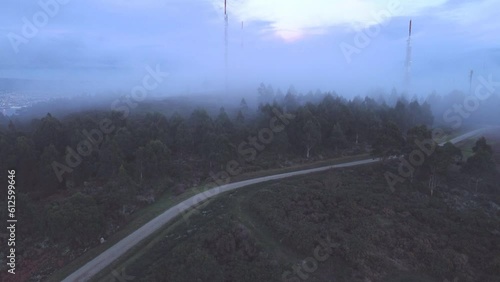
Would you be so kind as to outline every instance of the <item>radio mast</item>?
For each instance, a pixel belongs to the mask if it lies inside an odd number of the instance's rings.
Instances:
[[[409,36],[407,42],[406,58],[405,71],[405,91],[406,89],[408,95],[410,95],[411,83],[411,73],[412,53],[411,39],[412,29],[412,20],[410,20],[409,25]]]
[[[243,50],[244,46],[244,23],[242,20],[241,25],[241,47]]]
[[[470,71],[469,84],[469,95],[472,95],[472,85],[473,75],[474,71],[472,70]]]
[[[227,0],[224,0],[224,5],[225,25],[225,87],[227,93],[228,77],[228,24],[227,5]]]

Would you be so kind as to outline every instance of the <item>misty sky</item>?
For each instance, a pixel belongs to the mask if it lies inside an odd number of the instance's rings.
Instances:
[[[300,91],[316,90],[333,91],[346,96],[366,94],[371,89],[402,89],[409,19],[413,19],[413,50],[412,71],[414,92],[425,95],[435,90],[442,94],[453,89],[468,89],[468,76],[471,69],[477,74],[500,76],[500,35],[499,0],[427,0],[415,1],[341,0],[228,0],[229,36],[229,87],[255,90],[260,82],[270,83],[285,91],[291,83]],[[33,17],[43,11],[39,3],[52,2],[56,0],[4,0],[0,5],[0,77],[23,78],[75,82],[78,87],[115,88],[126,89],[141,81],[146,72],[145,65],[158,65],[171,75],[161,88],[170,93],[180,93],[222,89],[224,85],[224,17],[223,0],[65,0],[42,27],[29,39],[23,35],[24,18],[33,23]],[[348,45],[357,51],[346,56],[342,49]],[[361,34],[367,34],[368,41],[355,43]],[[376,14],[387,14],[391,17],[382,17],[382,22]]]

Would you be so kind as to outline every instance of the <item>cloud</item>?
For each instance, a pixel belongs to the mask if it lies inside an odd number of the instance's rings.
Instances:
[[[308,35],[321,34],[328,28],[342,26],[357,29],[379,22],[378,14],[389,11],[390,17],[409,16],[415,16],[426,9],[442,5],[447,0],[431,0],[408,2],[398,1],[362,0],[272,0],[238,0],[236,1],[228,1],[228,12],[231,17],[235,17],[239,20],[247,22],[259,21],[268,23],[269,30],[276,36],[288,41],[294,41],[303,38]],[[223,1],[212,0],[213,4],[219,11],[223,11]]]
[[[148,10],[155,9],[167,6],[169,4],[173,4],[171,3],[177,1],[170,1],[148,0],[95,0],[85,1],[89,2],[93,1],[100,6],[109,8],[113,9],[124,10]],[[179,1],[176,2],[179,3]]]
[[[498,12],[500,9],[500,2],[496,0],[483,0],[481,1],[461,1],[453,5],[449,5],[446,9],[441,9],[437,14],[440,19],[446,22],[451,22],[456,24],[456,30],[453,32],[464,34],[471,38],[493,44],[499,40],[497,34],[500,27],[500,22],[498,19]]]
[[[492,50],[498,46],[497,32],[500,28],[500,22],[495,12],[500,9],[500,0],[442,0],[400,1],[384,0],[227,0],[229,17],[228,38],[229,80],[251,86],[262,81],[287,87],[289,83],[305,87],[342,90],[346,93],[360,91],[371,85],[399,86],[404,68],[408,19],[412,18],[414,25],[413,33],[414,57],[413,72],[416,80],[429,81],[428,88],[433,90],[441,77],[466,76],[470,69],[483,69],[484,61],[492,72],[498,69],[498,53]],[[168,87],[181,89],[205,80],[222,87],[225,78],[223,0],[105,0],[69,1],[36,36],[21,46],[16,56],[6,35],[10,32],[21,34],[23,25],[22,17],[32,18],[39,9],[38,1],[17,0],[4,2],[0,24],[0,77],[31,77],[52,79],[54,77],[95,79],[108,82],[114,77],[118,86],[142,75],[145,65],[161,64],[173,75]],[[383,18],[387,21],[379,35],[370,39],[370,44],[348,65],[338,45],[342,42],[353,43],[361,28],[367,27],[378,20],[377,14],[385,13],[396,5],[395,13]],[[449,85],[441,84],[444,90]],[[242,30],[241,21],[245,22]]]

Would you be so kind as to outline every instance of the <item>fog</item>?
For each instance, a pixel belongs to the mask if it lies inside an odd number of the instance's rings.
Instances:
[[[0,217],[7,218],[8,229],[0,233],[0,244],[7,246],[0,268],[1,281],[247,281],[500,281],[500,92],[500,0],[33,0],[4,0],[0,2],[0,173],[7,191],[0,199]]]
[[[454,90],[467,91],[469,87],[469,71],[474,70],[474,83],[478,84],[477,77],[499,76],[500,56],[497,31],[500,27],[500,22],[495,13],[500,7],[500,2],[493,0],[469,1],[421,1],[417,4],[397,1],[355,1],[345,5],[343,1],[266,1],[262,0],[228,1],[228,28],[227,71],[225,66],[224,13],[223,1],[162,1],[156,0],[140,1],[94,0],[84,1],[35,1],[21,0],[2,2],[0,25],[2,36],[0,43],[0,78],[31,80],[30,83],[13,83],[18,91],[36,89],[47,94],[77,95],[85,93],[104,95],[118,91],[128,92],[147,75],[146,67],[158,67],[170,76],[153,91],[158,95],[179,95],[211,93],[239,96],[241,92],[255,92],[260,83],[271,84],[285,92],[291,84],[302,94],[312,90],[333,91],[345,97],[362,96],[379,89],[388,93],[394,88],[401,92],[406,91],[403,83],[409,20],[413,20],[411,77],[412,81],[409,96],[426,96],[434,91],[444,95]],[[1,87],[8,88],[6,82]]]

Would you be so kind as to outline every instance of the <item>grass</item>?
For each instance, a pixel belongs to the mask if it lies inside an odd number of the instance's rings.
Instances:
[[[61,269],[52,274],[47,281],[61,281],[75,271],[127,236],[169,208],[181,202],[198,193],[201,187],[195,187],[188,190],[184,193],[174,198],[170,192],[166,192],[154,203],[132,214],[130,222],[124,226],[117,232],[108,238],[106,242],[88,251],[65,266]],[[313,163],[263,171],[251,172],[238,175],[232,178],[230,182],[235,182],[276,174],[289,172],[337,164],[345,162],[360,160],[368,158],[368,153],[361,155],[325,160]]]
[[[270,169],[262,171],[250,172],[233,177],[231,182],[243,181],[244,180],[278,174],[302,170],[315,168],[332,165],[348,162],[362,160],[367,159],[372,157],[368,154],[361,154],[361,155],[341,157],[339,158],[325,160],[319,161],[312,163],[304,164],[282,168]]]
[[[464,160],[465,160],[474,154],[472,149],[475,145],[476,141],[482,136],[486,137],[487,141],[488,144],[492,146],[495,155],[499,154],[498,148],[500,148],[500,139],[498,135],[494,131],[490,130],[483,133],[484,134],[479,134],[468,139],[460,142],[456,144],[455,145],[462,150]]]
[[[126,270],[129,266],[132,263],[138,259],[150,250],[166,236],[184,222],[178,218],[173,221],[173,223],[167,227],[163,229],[159,229],[153,233],[147,238],[135,246],[133,247],[117,260],[110,264],[94,277],[90,281],[115,281],[113,273],[114,270],[121,274],[123,269],[126,275]]]
[[[472,148],[474,147],[476,140],[477,139],[468,139],[466,140],[465,140],[456,144],[456,147],[460,148],[462,151],[463,156],[463,160],[468,160],[466,159],[473,155],[473,151]]]
[[[159,242],[168,236],[169,237],[176,233],[183,233],[187,230],[189,226],[193,226],[197,225],[193,223],[186,226],[182,216],[179,216],[174,219],[164,228],[162,228],[152,234],[146,239],[142,241],[127,252],[116,261],[105,268],[90,281],[110,281],[113,277],[112,271],[126,269],[144,256],[151,252]],[[252,231],[257,229],[248,216],[242,211],[240,206],[237,204],[227,211],[228,214],[234,214],[241,218],[246,218],[241,221],[253,226]],[[259,238],[268,243],[265,245],[269,247],[273,246],[273,241],[269,235],[263,230],[259,230]],[[237,193],[240,191],[232,191],[230,192],[224,193],[224,200],[227,200],[227,195],[242,194],[237,196],[237,202],[240,203],[248,197],[247,193]],[[254,190],[258,185],[247,186],[245,190],[250,191]]]
[[[304,186],[302,180],[310,177],[307,175],[289,177],[284,180],[277,180],[264,183],[255,184],[241,189],[227,192],[220,195],[214,199],[209,199],[209,205],[202,208],[206,210],[218,202],[223,202],[225,206],[231,207],[216,215],[218,216],[230,214],[233,215],[250,230],[262,246],[276,257],[277,260],[283,265],[291,265],[296,262],[305,258],[312,254],[303,255],[280,243],[284,237],[278,234],[271,229],[267,228],[263,222],[251,214],[252,206],[248,204],[257,193],[273,193],[273,187],[286,185],[291,189],[299,189]],[[134,265],[140,259],[142,260],[150,252],[156,248],[157,244],[163,240],[166,236],[173,233],[182,234],[188,229],[198,224],[203,224],[195,221],[186,226],[182,216],[177,216],[171,223],[155,232],[128,251],[116,261],[105,268],[92,279],[92,281],[110,281],[113,277],[112,271],[127,269],[130,265]],[[233,179],[233,182],[270,175],[337,164],[345,162],[366,159],[368,155],[347,157],[331,160],[327,160],[315,163],[281,169],[275,169],[263,172],[255,172]],[[343,264],[336,257],[331,260],[338,264]],[[317,277],[313,274],[311,278]],[[198,203],[201,205],[206,203]]]
[[[55,272],[47,281],[60,281],[62,280],[78,269],[89,261],[96,257],[109,248],[134,231],[148,222],[163,211],[165,207],[170,207],[181,201],[184,197],[174,200],[169,193],[165,193],[153,204],[142,209],[131,215],[131,219],[129,223],[114,234],[108,238],[106,242],[90,250],[71,262],[63,268]],[[187,194],[184,198],[188,198]]]
[[[255,184],[238,190],[227,192],[217,198],[217,200],[204,207],[205,210],[213,210],[214,205],[221,204],[226,208],[217,210],[212,217],[220,217],[230,215],[234,215],[237,221],[245,225],[263,248],[274,257],[278,260],[280,265],[291,265],[296,262],[304,259],[313,253],[306,256],[282,244],[283,235],[281,236],[268,227],[251,212],[252,208],[250,204],[254,196],[258,193],[267,192],[272,192],[273,186],[283,186],[283,182],[291,189],[299,189],[302,185],[302,180],[308,177],[303,175],[288,178],[285,180],[277,180],[268,182],[264,184]],[[198,218],[188,225],[180,216],[173,220],[171,224],[155,232],[145,240],[136,245],[119,259],[104,269],[94,277],[91,281],[109,281],[114,278],[112,272],[125,269],[139,261],[151,259],[148,254],[156,249],[158,245],[167,237],[173,237],[173,234],[184,234],[191,227],[205,224],[210,225],[205,222],[200,222]],[[310,275],[310,279],[315,278],[319,279],[318,273]]]
[[[292,258],[297,259],[301,258],[299,254],[287,248],[284,248],[280,243],[283,238],[281,238],[271,230],[264,225],[261,221],[256,218],[251,216],[250,213],[251,208],[248,204],[256,193],[272,193],[272,189],[279,184],[275,183],[268,183],[270,184],[259,185],[259,187],[254,187],[246,189],[239,194],[235,194],[233,198],[235,198],[235,208],[228,212],[235,215],[238,220],[248,227],[265,248],[276,254],[281,261],[289,262],[293,261]],[[263,185],[270,189],[268,190],[264,189],[260,189]],[[292,177],[287,183],[293,181]]]

